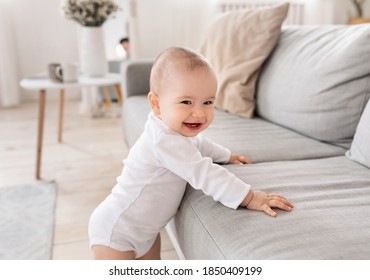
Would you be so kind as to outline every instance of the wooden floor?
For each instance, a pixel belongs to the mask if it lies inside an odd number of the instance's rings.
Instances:
[[[58,185],[58,194],[56,206],[54,242],[52,257],[54,259],[74,260],[79,259],[93,259],[88,243],[87,229],[89,216],[93,210],[104,197],[109,193],[122,169],[122,161],[128,153],[121,128],[121,117],[90,118],[79,115],[78,110],[79,102],[69,100],[65,102],[63,141],[61,145],[57,143],[57,101],[48,100],[46,106],[41,176],[43,181],[56,181]],[[37,126],[37,102],[27,102],[16,108],[8,109],[0,108],[0,187],[35,183],[36,130]],[[177,256],[165,231],[161,232],[162,240],[162,259],[177,259]]]

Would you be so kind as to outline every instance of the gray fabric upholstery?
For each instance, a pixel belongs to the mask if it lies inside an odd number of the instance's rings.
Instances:
[[[268,120],[319,140],[338,144],[349,149],[357,125],[362,112],[370,95],[370,42],[370,24],[351,26],[322,26],[290,27],[283,30],[276,48],[264,66],[258,83],[257,98],[257,109],[260,116]]]
[[[214,201],[200,191],[188,187],[180,208],[175,218],[176,232],[184,254],[187,259],[370,259],[370,170],[349,160],[345,156],[331,158],[301,161],[288,161],[239,166],[235,165],[226,167],[232,172],[255,188],[284,195],[290,199],[295,205],[294,210],[289,213],[278,210],[278,218],[273,218],[263,213],[244,209],[232,210]]]
[[[347,151],[346,155],[348,158],[366,166],[366,167],[370,168],[370,101],[369,101],[362,115],[358,125],[356,131],[353,142],[349,151]]]
[[[135,95],[125,100],[122,112],[123,131],[126,142],[130,148],[134,144],[144,130],[144,126],[148,116],[149,110],[150,112],[150,107],[149,103],[147,99],[147,95]]]
[[[215,120],[207,130],[202,133],[214,141],[228,148],[232,151],[249,157],[254,163],[261,162],[283,160],[294,160],[344,155],[345,149],[338,147],[312,139],[280,126],[264,120],[260,118],[248,119],[236,116],[220,110],[216,110]]]
[[[225,165],[228,169],[254,188],[284,195],[296,205],[290,214],[280,210],[277,218],[268,217],[265,213],[242,209],[231,210],[189,186],[177,214],[168,229],[177,237],[177,244],[187,259],[370,259],[370,169],[363,165],[368,165],[370,120],[369,105],[357,126],[370,94],[370,25],[348,26],[285,27],[274,51],[263,67],[258,84],[257,102],[258,116],[248,120],[217,109],[214,123],[203,133],[208,137],[236,152],[248,156],[255,162],[251,165]],[[143,130],[150,109],[147,99],[151,62],[130,62],[123,74],[125,78],[125,97],[122,118],[127,145],[132,146]],[[346,158],[345,153],[350,147],[354,135],[354,142]],[[365,155],[365,162],[360,158]]]
[[[124,105],[122,109],[123,130],[126,143],[131,147],[135,142],[143,131],[145,122],[147,118],[147,115],[150,109],[149,103],[147,101],[147,95],[150,89],[149,83],[151,68],[154,61],[132,61],[130,60],[122,64],[121,71],[123,77],[123,81],[121,85],[124,101]]]
[[[121,64],[121,72],[123,75],[123,80],[121,88],[123,93],[123,98],[126,99],[130,96],[148,94],[149,92],[149,82],[151,67],[154,61],[133,61],[129,60]]]

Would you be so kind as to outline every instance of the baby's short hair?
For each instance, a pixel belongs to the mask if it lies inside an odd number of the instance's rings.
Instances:
[[[205,57],[198,53],[189,49],[180,47],[171,47],[162,52],[157,58],[154,63],[151,70],[150,81],[150,91],[157,93],[159,93],[160,89],[160,85],[163,79],[171,73],[175,71],[190,71],[197,70],[202,68],[207,69],[213,71],[213,68],[209,62]]]

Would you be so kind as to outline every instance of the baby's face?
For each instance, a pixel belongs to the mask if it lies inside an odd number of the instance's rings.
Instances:
[[[208,127],[211,123],[214,117],[214,104],[217,87],[217,81],[214,72],[206,68],[202,68],[191,71],[183,71],[180,73],[173,73],[167,77],[167,81],[163,85],[158,97],[159,107],[159,111],[157,114],[170,129],[187,137],[193,137]]]

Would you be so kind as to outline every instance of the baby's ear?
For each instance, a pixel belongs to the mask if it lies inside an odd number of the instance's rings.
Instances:
[[[156,93],[150,92],[148,94],[148,100],[153,111],[155,115],[159,116],[160,115],[160,111],[158,95]]]

